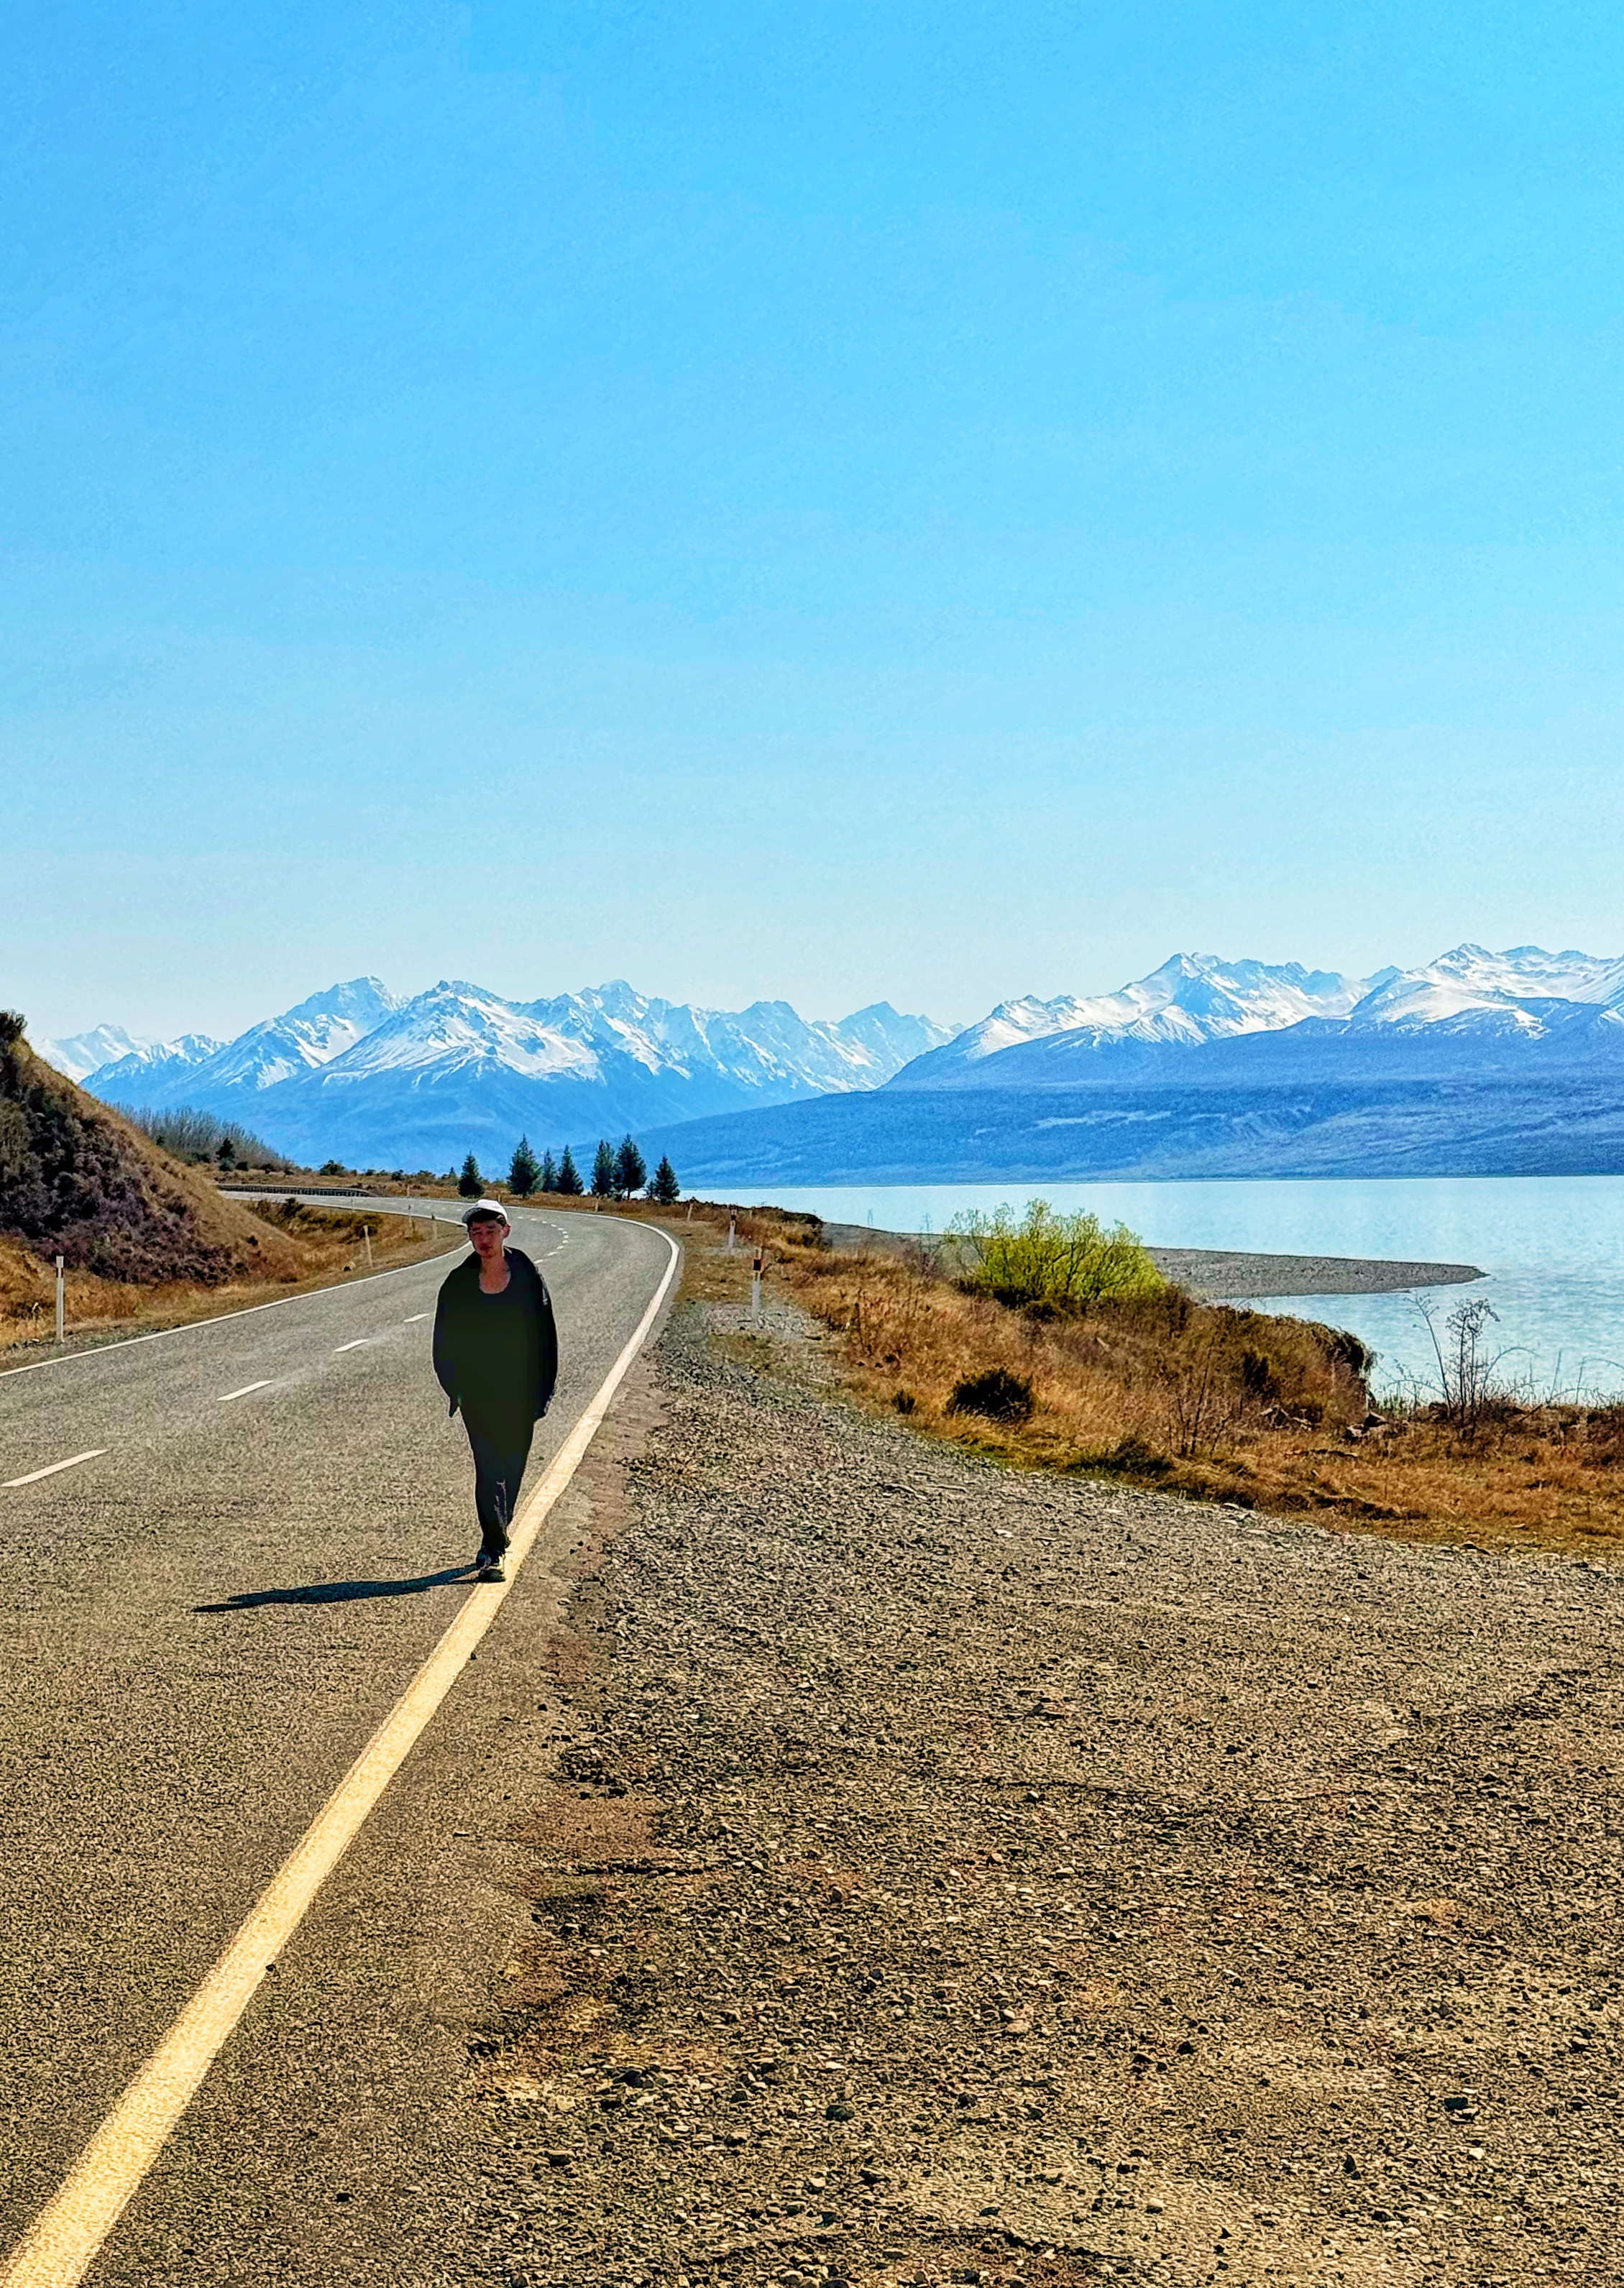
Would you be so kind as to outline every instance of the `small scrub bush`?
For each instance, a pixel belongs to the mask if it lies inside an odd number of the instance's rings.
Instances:
[[[1272,1362],[1268,1355],[1247,1347],[1242,1354],[1239,1365],[1240,1382],[1246,1396],[1262,1403],[1271,1403],[1278,1398],[1278,1386]]]
[[[1131,1434],[1123,1437],[1105,1453],[1088,1458],[1084,1466],[1092,1471],[1125,1474],[1136,1479],[1162,1480],[1172,1474],[1174,1466],[1166,1455],[1150,1446],[1137,1434]]]
[[[967,1265],[960,1281],[965,1289],[1037,1317],[1079,1316],[1102,1301],[1158,1294],[1165,1283],[1138,1235],[1120,1223],[1108,1228],[1086,1211],[1066,1216],[1041,1200],[1032,1202],[1018,1223],[1006,1206],[989,1218],[972,1211],[954,1219],[948,1235]]]
[[[1031,1418],[1035,1404],[1031,1380],[999,1367],[958,1381],[951,1393],[947,1410],[953,1414],[974,1414],[1000,1424],[1020,1425]]]
[[[294,1165],[258,1136],[239,1124],[197,1108],[183,1106],[161,1109],[121,1107],[124,1118],[173,1157],[199,1165],[212,1160],[221,1170],[239,1166],[284,1172]]]

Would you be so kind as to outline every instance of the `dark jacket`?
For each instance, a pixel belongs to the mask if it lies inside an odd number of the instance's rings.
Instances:
[[[454,1412],[466,1404],[477,1412],[482,1396],[483,1342],[488,1339],[490,1299],[480,1295],[480,1259],[472,1255],[450,1272],[439,1291],[432,1349],[434,1371]],[[539,1271],[527,1254],[509,1245],[506,1258],[529,1324],[527,1385],[533,1376],[532,1421],[545,1414],[557,1382],[558,1341],[551,1299]],[[528,1388],[524,1403],[531,1403]]]

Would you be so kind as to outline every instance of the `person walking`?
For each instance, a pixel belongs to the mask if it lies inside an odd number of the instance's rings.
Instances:
[[[507,1243],[511,1230],[506,1211],[497,1200],[480,1199],[462,1215],[474,1251],[448,1275],[439,1290],[432,1347],[434,1371],[455,1414],[461,1411],[475,1465],[475,1504],[482,1539],[474,1569],[482,1581],[503,1581],[504,1559],[536,1423],[548,1410],[558,1377],[558,1344],[553,1308],[545,1282],[530,1257]]]

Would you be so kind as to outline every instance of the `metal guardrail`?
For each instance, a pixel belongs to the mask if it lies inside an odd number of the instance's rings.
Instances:
[[[258,1198],[276,1195],[286,1196],[290,1194],[303,1197],[360,1197],[386,1199],[408,1196],[375,1192],[363,1186],[314,1186],[293,1182],[268,1182],[252,1186],[227,1186],[218,1183],[216,1188],[225,1196]]]

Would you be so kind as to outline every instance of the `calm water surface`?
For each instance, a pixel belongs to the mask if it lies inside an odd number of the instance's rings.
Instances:
[[[1468,1298],[1485,1297],[1500,1316],[1487,1332],[1503,1355],[1501,1374],[1545,1394],[1624,1392],[1624,1177],[1433,1179],[1429,1180],[1058,1184],[1035,1189],[998,1186],[800,1188],[752,1196],[768,1204],[811,1211],[825,1219],[896,1230],[941,1229],[961,1210],[1008,1204],[1017,1212],[1038,1196],[1065,1210],[1088,1209],[1108,1221],[1122,1220],[1155,1244],[1296,1254],[1474,1263],[1487,1275],[1477,1284],[1424,1290],[1442,1319]],[[1426,1331],[1411,1295],[1259,1298],[1269,1308],[1345,1325],[1378,1349],[1377,1386],[1434,1370]]]

